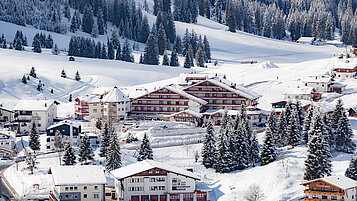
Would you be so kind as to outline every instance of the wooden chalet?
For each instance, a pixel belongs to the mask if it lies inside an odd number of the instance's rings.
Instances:
[[[351,107],[349,110],[348,108],[348,113],[350,117],[357,117],[357,105],[356,107]]]
[[[344,176],[328,176],[330,177],[321,178],[310,181],[300,184],[305,186],[304,192],[305,194],[304,201],[321,201],[326,200],[330,201],[334,200],[345,201],[356,201],[356,195],[357,183],[353,180]]]

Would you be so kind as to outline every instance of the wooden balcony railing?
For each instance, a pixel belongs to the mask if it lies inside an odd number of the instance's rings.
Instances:
[[[344,201],[344,199],[342,200],[338,200],[324,199],[310,198],[305,197],[304,200],[305,201]]]
[[[344,193],[340,192],[323,191],[318,191],[308,190],[304,190],[304,193],[307,194],[321,195],[334,196],[344,196]]]

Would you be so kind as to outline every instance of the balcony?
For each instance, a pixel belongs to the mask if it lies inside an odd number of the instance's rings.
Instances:
[[[187,101],[188,103],[189,99],[187,98],[177,98],[171,97],[167,98],[153,97],[141,97],[135,100],[161,100],[165,101],[166,100],[171,101],[175,100],[173,101]]]
[[[173,104],[175,103],[167,104],[161,104],[145,103],[132,103],[132,107],[135,106],[146,106],[161,107],[182,107],[186,106],[187,108],[188,104]]]
[[[323,191],[318,191],[308,190],[304,190],[304,193],[307,194],[321,195],[334,196],[344,196],[345,193],[339,192]]]

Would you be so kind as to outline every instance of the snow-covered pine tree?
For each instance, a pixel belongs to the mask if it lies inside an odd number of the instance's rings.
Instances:
[[[66,76],[67,78],[66,73],[64,69],[61,71],[61,76],[62,78],[66,78]]]
[[[307,144],[309,140],[309,136],[308,133],[310,129],[311,122],[314,114],[314,107],[312,103],[308,110],[307,115],[305,117],[303,126],[302,131],[303,141]]]
[[[311,125],[309,133],[310,137],[308,144],[308,154],[307,158],[305,162],[305,169],[304,180],[311,180],[319,178],[330,175],[331,171],[331,167],[332,167],[330,159],[331,157],[330,148],[328,144],[324,138],[324,125],[321,118],[319,113],[317,111],[314,115]]]
[[[53,47],[53,39],[51,35],[52,34],[48,34],[47,38],[45,40],[45,48],[50,49],[54,48]]]
[[[52,52],[53,55],[59,55],[60,53],[60,51],[57,45],[58,44],[55,44],[53,49]]]
[[[169,66],[169,60],[166,49],[164,52],[164,54],[162,64],[163,65]]]
[[[297,114],[295,110],[293,110],[290,115],[290,117],[288,121],[289,122],[287,130],[288,145],[295,146],[296,146],[299,144],[300,140],[300,131],[298,123]]]
[[[34,67],[32,67],[30,71],[29,75],[35,78],[37,77],[36,71]]]
[[[150,34],[146,42],[145,51],[144,49],[143,63],[145,64],[154,65],[158,65],[159,59],[158,47],[157,44],[155,36],[152,34]]]
[[[330,115],[329,116],[326,112],[323,116],[323,122],[325,127],[326,135],[326,139],[329,143],[329,145],[331,149],[334,148],[335,144],[334,135],[331,122]]]
[[[297,100],[295,108],[297,115],[296,113],[297,117],[297,121],[300,132],[301,131],[303,126],[305,114],[304,113],[304,109],[302,108],[300,100]]]
[[[116,27],[114,26],[112,30],[111,36],[110,38],[110,42],[112,42],[114,49],[117,49],[120,44],[119,37],[119,35]]]
[[[108,42],[108,59],[113,60],[114,60],[115,57],[114,52],[114,48],[112,42]]]
[[[120,44],[119,42],[118,47],[116,51],[116,53],[115,60],[121,60],[121,49]]]
[[[116,134],[114,133],[112,133],[109,148],[108,146],[106,161],[106,169],[109,171],[116,169],[121,167],[122,163],[121,158],[120,145]]]
[[[284,109],[281,113],[278,126],[276,142],[276,145],[280,146],[284,146],[287,145],[287,121]]]
[[[353,136],[353,131],[352,131],[350,122],[345,112],[342,113],[342,117],[343,118],[339,119],[338,128],[335,133],[335,143],[336,143],[335,147],[336,151],[338,151],[348,153],[353,153],[355,150],[356,146],[352,139],[354,135]]]
[[[133,57],[131,48],[129,43],[127,39],[126,39],[124,43],[121,56],[121,60],[123,61],[130,62],[134,62],[134,57]]]
[[[37,90],[40,91],[44,90],[43,89],[42,87],[43,85],[40,79],[37,86]]]
[[[22,79],[22,83],[27,84],[27,80],[26,75],[23,75]]]
[[[268,118],[267,123],[267,127],[271,128],[270,129],[271,135],[272,133],[273,139],[274,141],[273,142],[275,146],[275,140],[277,139],[278,127],[278,120],[276,116],[276,114],[274,110],[272,110]]]
[[[354,180],[357,180],[357,157],[352,157],[351,162],[350,160],[349,166],[346,170],[345,172],[345,176]]]
[[[85,134],[82,138],[81,141],[81,143],[79,147],[79,152],[78,161],[83,162],[85,164],[89,163],[87,162],[93,159],[93,150],[90,144],[90,142],[88,137],[89,136]]]
[[[167,46],[167,38],[164,27],[161,23],[159,26],[159,27],[157,39],[158,51],[159,55],[163,55],[165,50]]]
[[[181,54],[182,52],[182,45],[181,38],[180,36],[176,36],[175,43],[174,41],[173,51],[175,50],[177,54]]]
[[[80,81],[81,79],[79,72],[78,70],[75,75],[75,79],[76,81]]]
[[[38,37],[34,37],[32,47],[33,45],[33,52],[37,53],[41,53],[42,52],[41,48],[41,44],[39,39]]]
[[[73,101],[72,94],[70,94],[69,97],[68,101],[71,102]]]
[[[83,10],[82,27],[83,32],[90,34],[91,34],[93,27],[94,22],[94,18],[93,13],[92,6],[87,4],[84,8]]]
[[[29,146],[34,152],[40,150],[40,145],[39,134],[37,130],[35,121],[33,121],[32,124],[32,126],[29,138]]]
[[[97,14],[97,19],[98,31],[99,35],[104,35],[105,31],[105,24],[104,19],[103,12],[101,8],[99,8]]]
[[[204,53],[201,47],[202,46],[199,46],[196,52],[195,58],[196,62],[196,66],[200,67],[204,67],[205,62],[204,57]]]
[[[276,149],[274,141],[274,136],[271,131],[271,129],[268,124],[268,126],[265,131],[265,137],[263,146],[262,150],[260,154],[260,164],[263,166],[268,164],[276,160]]]
[[[179,64],[177,54],[176,49],[174,49],[171,54],[170,62],[170,66],[176,66],[174,67],[179,66]]]
[[[142,143],[140,147],[139,154],[137,159],[138,161],[147,160],[145,159],[153,160],[153,152],[151,147],[150,142],[145,132],[142,142]]]
[[[216,172],[221,173],[226,173],[231,171],[231,164],[233,164],[232,157],[232,153],[230,147],[229,141],[230,135],[230,129],[228,125],[227,125],[225,129],[221,130],[216,145],[216,152],[215,156],[216,156],[214,168]]]
[[[191,68],[191,62],[192,64],[191,59],[191,58],[189,54],[189,52],[187,52],[185,56],[184,67],[185,68]]]
[[[110,140],[110,133],[109,128],[107,123],[106,123],[103,130],[101,137],[100,146],[100,154],[98,154],[102,157],[106,157],[107,156]]]
[[[209,121],[207,125],[205,137],[203,142],[202,155],[203,160],[202,164],[207,168],[213,168],[215,163],[215,156],[216,152],[214,132],[213,126],[211,121]]]
[[[99,31],[97,22],[94,22],[91,33],[91,35],[93,38],[97,38],[99,34]]]
[[[250,147],[250,157],[249,155],[250,160],[250,164],[254,167],[255,167],[255,164],[259,162],[259,144],[257,139],[256,134],[255,132],[250,131],[251,133],[250,144],[249,149]],[[246,126],[246,129],[250,129],[249,122],[248,125],[249,127]]]
[[[66,145],[64,151],[63,160],[62,160],[65,166],[66,165],[74,165],[76,163],[76,159],[75,155],[74,150],[71,145],[71,143],[66,143]]]

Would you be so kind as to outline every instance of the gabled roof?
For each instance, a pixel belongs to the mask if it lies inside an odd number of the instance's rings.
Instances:
[[[195,101],[201,104],[206,105],[208,102],[204,100],[187,93],[187,92],[184,91],[180,89],[175,85],[170,85],[168,86],[162,87],[173,92],[181,95],[185,97]]]
[[[58,102],[54,100],[20,100],[14,108],[13,110],[16,111],[47,111],[53,104],[57,104]]]
[[[0,107],[0,110],[4,110],[9,112],[11,113],[15,112],[13,110],[5,108],[6,107]]]
[[[51,169],[53,180],[55,185],[80,185],[101,184],[106,184],[107,182],[102,167],[93,165],[85,165],[81,166],[62,166],[52,167]]]
[[[321,178],[309,181],[301,184],[302,185],[306,185],[313,182],[320,181],[320,180],[335,186],[340,188],[346,190],[350,188],[356,187],[357,186],[357,182],[356,181],[344,176],[330,176],[322,178]]]
[[[337,59],[334,65],[333,70],[338,69],[353,69],[357,67],[357,64],[356,59],[350,58],[348,59]]]
[[[181,85],[187,85],[192,84],[193,81],[198,81],[210,79],[221,79],[225,78],[225,74],[215,73],[181,73],[179,76],[178,80],[178,84]]]
[[[102,98],[102,102],[106,103],[110,103],[127,102],[131,100],[119,89],[116,86],[111,90]]]
[[[200,179],[198,176],[193,173],[183,169],[160,162],[159,162],[152,160],[145,160],[143,161],[134,163],[130,165],[119,168],[114,170],[110,172],[116,179],[120,180],[146,171],[151,169],[156,168],[164,170],[177,174],[188,177],[198,180]]]
[[[71,125],[72,123],[73,127],[79,128],[80,124],[77,122],[70,121],[66,120],[59,122],[48,127],[47,130],[55,128],[62,125]]]
[[[313,88],[311,87],[303,87],[299,86],[297,87],[286,87],[283,93],[283,95],[309,95],[313,92]]]
[[[310,43],[314,41],[316,39],[313,37],[301,37],[296,41],[299,42],[309,42]]]
[[[98,87],[94,88],[91,94],[94,95],[102,95],[109,92],[112,88],[113,87]]]
[[[330,76],[321,75],[319,76],[310,76],[305,79],[304,82],[309,83],[327,83],[333,80],[332,79]]]

